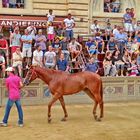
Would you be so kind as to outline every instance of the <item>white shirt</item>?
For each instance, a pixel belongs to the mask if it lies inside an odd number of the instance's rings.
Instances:
[[[72,30],[74,23],[75,23],[73,19],[70,19],[66,18],[65,20],[64,18],[65,27],[66,25],[66,30]]]
[[[33,52],[33,61],[32,61],[32,64],[36,64],[41,66],[41,63],[42,63],[42,58],[43,58],[43,51],[38,51],[38,50],[36,50]],[[36,57],[37,60],[38,60],[37,62],[34,57]],[[38,61],[40,61],[38,62]],[[40,63],[39,63],[40,62]]]
[[[96,33],[96,29],[99,29],[100,31],[100,27],[97,23],[97,25],[93,24],[90,26],[91,32],[92,33]]]
[[[22,65],[22,60],[16,61],[14,59],[19,59],[23,58],[23,54],[20,52],[18,55],[17,52],[14,52],[13,54],[13,67],[17,67],[18,65]]]
[[[52,63],[50,64],[54,64],[54,58],[56,57],[56,53],[52,51],[53,52],[47,51],[44,56],[45,56],[46,60],[45,64]]]
[[[135,31],[139,31],[140,29],[140,25],[139,27],[136,23],[134,26]]]
[[[113,35],[115,35],[115,36],[119,33],[118,29],[114,29],[113,31]]]
[[[29,33],[33,38],[34,39],[35,39],[36,29],[36,27],[28,26],[27,29]]]
[[[47,34],[54,34],[54,27],[53,26],[49,26],[47,29]]]
[[[53,22],[55,17],[55,15],[51,15],[49,14],[47,15],[48,21],[49,22]]]
[[[69,43],[69,47],[71,51],[76,51],[78,46],[80,45],[76,40],[73,45],[72,42]]]

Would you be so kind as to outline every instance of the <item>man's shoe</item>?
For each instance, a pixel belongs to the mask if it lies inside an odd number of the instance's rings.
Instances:
[[[21,124],[18,124],[19,127],[23,127],[25,125]]]
[[[7,123],[1,122],[0,121],[0,126],[3,127],[7,127],[8,126]]]

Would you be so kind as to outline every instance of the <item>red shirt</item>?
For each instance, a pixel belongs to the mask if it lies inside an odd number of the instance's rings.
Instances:
[[[8,90],[9,94],[9,98],[12,100],[16,100],[20,99],[20,82],[21,80],[19,76],[18,78],[18,76],[11,73],[10,73],[9,77],[6,79],[6,86]]]
[[[6,49],[7,47],[8,42],[7,44],[7,40],[4,39],[0,39],[0,48]]]
[[[132,11],[130,14],[133,19],[135,15]]]

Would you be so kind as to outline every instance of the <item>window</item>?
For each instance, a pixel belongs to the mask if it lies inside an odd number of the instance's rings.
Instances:
[[[22,8],[23,10],[24,6],[24,0],[2,0],[2,7],[5,8]]]
[[[122,10],[120,10],[121,6],[121,4],[120,0],[104,0],[104,12],[109,12],[118,13]]]

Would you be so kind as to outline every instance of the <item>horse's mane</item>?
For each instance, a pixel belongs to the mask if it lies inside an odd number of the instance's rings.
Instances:
[[[55,73],[60,74],[65,73],[65,72],[58,70],[51,69],[44,67],[37,66],[37,68],[40,68],[42,70],[48,71],[53,74],[57,74]]]

